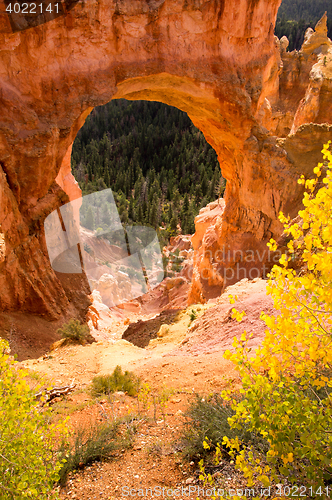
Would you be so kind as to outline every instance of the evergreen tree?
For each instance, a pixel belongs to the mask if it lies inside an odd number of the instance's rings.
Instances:
[[[177,228],[178,220],[175,216],[173,216],[170,222],[170,226],[171,236],[174,236],[176,233]]]
[[[106,167],[106,170],[104,176],[105,185],[108,187],[110,187],[110,176],[109,171]]]
[[[189,209],[189,198],[187,192],[184,197],[183,205],[182,209],[183,213],[187,213]]]
[[[171,223],[169,222],[172,220],[173,216],[172,204],[170,202],[169,205],[167,217],[167,222]]]
[[[109,226],[111,223],[111,218],[110,213],[108,207],[106,203],[104,203],[101,209],[101,219],[104,225]]]
[[[135,219],[134,201],[134,200],[131,196],[129,204],[128,216],[131,221],[134,221]]]
[[[142,223],[144,222],[144,219],[142,207],[141,203],[139,203],[138,211],[137,222]]]
[[[157,195],[155,192],[154,196],[153,201],[150,207],[149,218],[149,222],[152,227],[156,228],[158,224],[159,220],[158,221],[159,204]]]
[[[94,215],[93,210],[91,205],[90,205],[87,210],[87,212],[85,220],[85,224],[84,224],[87,229],[94,230],[95,225],[94,222]]]

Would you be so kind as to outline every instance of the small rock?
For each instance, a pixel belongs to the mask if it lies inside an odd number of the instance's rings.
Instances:
[[[51,345],[50,349],[51,351],[56,349],[63,345],[66,341],[66,340],[67,339],[63,338],[58,341],[57,341]]]
[[[166,324],[162,324],[160,327],[160,328],[157,334],[158,338],[164,337],[169,331],[169,326]]]
[[[185,480],[185,484],[190,484],[194,482],[194,478],[192,477],[190,477]]]

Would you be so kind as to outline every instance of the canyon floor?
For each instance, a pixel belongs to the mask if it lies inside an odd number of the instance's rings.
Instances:
[[[266,295],[266,281],[259,279],[250,281],[244,280],[226,289],[222,296],[203,305],[199,304],[171,311],[168,323],[159,329],[159,336],[152,338],[144,349],[121,338],[124,331],[135,324],[135,342],[139,343],[140,332],[146,336],[150,329],[156,329],[156,313],[137,318],[133,312],[123,321],[115,320],[111,327],[99,332],[99,341],[86,345],[68,345],[57,347],[37,359],[26,359],[19,363],[28,369],[36,384],[43,377],[51,386],[59,386],[75,382],[75,392],[53,404],[54,411],[69,416],[71,426],[77,428],[126,414],[138,415],[138,399],[119,392],[110,400],[106,398],[93,399],[90,393],[91,379],[96,375],[112,373],[116,365],[134,372],[144,383],[148,384],[152,393],[167,393],[168,400],[164,410],[157,406],[146,409],[142,414],[142,401],[138,420],[132,420],[136,430],[132,446],[114,453],[112,460],[94,463],[72,474],[66,486],[60,489],[60,499],[104,500],[128,498],[128,488],[134,489],[139,497],[138,488],[160,487],[169,488],[192,487],[191,495],[183,494],[180,498],[197,498],[197,492],[192,489],[200,484],[198,463],[184,461],[181,457],[179,438],[184,420],[183,415],[196,392],[203,396],[238,384],[238,376],[232,363],[222,358],[225,349],[231,349],[234,336],[240,336],[245,330],[254,334],[249,343],[254,349],[261,341],[264,335],[264,325],[259,317],[262,310],[270,314],[273,310],[271,298]],[[219,473],[229,487],[241,485],[241,481],[228,461]],[[239,310],[247,313],[240,324],[231,317],[231,309],[235,306]],[[234,306],[230,304],[230,294],[238,297]],[[193,309],[197,318],[191,321]],[[159,321],[168,321],[165,315]]]

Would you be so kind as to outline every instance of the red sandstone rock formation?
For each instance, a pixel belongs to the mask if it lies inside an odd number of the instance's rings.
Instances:
[[[294,54],[280,53],[273,31],[280,0],[138,0],[79,2],[66,14],[42,25],[13,33],[5,8],[4,0],[0,0],[0,237],[0,308],[6,310],[23,310],[55,319],[69,312],[84,315],[87,308],[87,283],[84,277],[60,275],[52,270],[47,254],[43,225],[46,216],[73,195],[73,187],[68,170],[68,152],[79,129],[92,108],[116,98],[158,100],[185,111],[217,152],[223,175],[227,180],[226,206],[218,227],[218,245],[242,251],[246,249],[263,250],[270,236],[278,237],[282,228],[276,218],[280,209],[292,215],[299,209],[302,192],[296,181],[303,169],[295,154],[289,156],[287,147],[298,143],[314,163],[318,158],[322,141],[331,136],[331,128],[318,125],[329,121],[324,103],[329,99],[330,81],[326,75],[315,125],[308,142],[302,113],[297,122],[302,124],[293,138],[279,144],[276,137],[285,137],[291,128],[300,100],[306,96],[312,64],[325,64],[317,50]],[[234,264],[226,259],[220,271]]]
[[[195,219],[195,233],[192,238],[192,242],[194,250],[193,272],[190,292],[189,303],[203,302],[210,298],[220,295],[223,288],[224,282],[223,278],[216,268],[225,258],[222,254],[219,244],[218,222],[222,221],[225,208],[225,202],[223,198],[211,203],[200,210],[199,214]]]
[[[207,230],[202,223],[204,212],[195,219],[196,232],[193,238],[195,252],[192,283],[189,295],[189,303],[203,302],[218,295],[226,286],[244,278],[265,277],[273,263],[278,262],[278,256],[270,254],[266,245],[269,235],[277,238],[281,234],[276,215],[282,210],[292,216],[296,214],[300,205],[299,192],[294,183],[301,173],[310,176],[313,168],[322,158],[321,151],[322,145],[332,138],[332,43],[327,37],[326,18],[325,14],[317,24],[315,31],[308,29],[301,52],[286,53],[288,42],[286,37],[280,40],[276,39],[276,46],[280,54],[278,62],[280,76],[274,81],[279,81],[278,98],[261,98],[256,117],[261,127],[252,129],[252,135],[244,143],[244,156],[239,183],[234,193],[234,178],[231,190],[227,184],[225,211],[206,224]],[[286,202],[284,188],[279,184],[284,168],[288,168],[288,198]],[[275,176],[277,170],[281,176]]]

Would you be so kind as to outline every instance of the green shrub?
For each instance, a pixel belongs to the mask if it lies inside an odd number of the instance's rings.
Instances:
[[[197,317],[197,311],[193,309],[192,309],[190,313],[190,322],[193,322]]]
[[[228,418],[234,416],[234,411],[231,407],[230,403],[224,400],[219,394],[215,394],[208,397],[203,397],[195,393],[195,398],[185,413],[185,422],[181,439],[181,446],[184,457],[190,460],[206,454],[207,452],[203,445],[203,443],[206,437],[214,448],[218,442],[221,443],[225,434],[230,439],[239,436],[239,431],[231,428],[228,422]],[[241,433],[241,439],[246,443],[251,443],[256,449],[268,451],[268,445],[262,438],[244,428]]]
[[[131,445],[130,435],[128,432],[126,437],[122,437],[119,433],[120,420],[109,423],[97,424],[91,427],[80,428],[75,431],[71,444],[68,444],[68,441],[63,440],[58,450],[58,455],[60,459],[65,459],[66,461],[61,468],[59,472],[59,483],[63,486],[66,482],[70,472],[83,467],[92,462],[109,459],[112,453],[118,449],[122,449]]]
[[[84,249],[88,254],[92,255],[93,253],[93,251],[90,246],[86,243],[84,243]]]
[[[51,424],[50,410],[46,407],[41,408],[36,400],[35,395],[24,379],[28,374],[27,372],[16,368],[16,363],[7,355],[8,343],[0,338],[0,496],[1,500],[19,500],[32,499],[45,500],[55,497],[51,493],[54,484],[59,478],[58,474],[62,464],[53,452],[55,439],[64,435],[66,430],[64,420],[56,425]]]
[[[111,375],[105,375],[94,377],[92,381],[92,394],[95,396],[112,393],[117,391],[121,391],[126,392],[130,396],[136,396],[140,383],[139,378],[135,376],[132,372],[126,371],[123,373],[121,368],[118,364]]]
[[[86,325],[82,324],[76,319],[71,319],[68,323],[62,326],[62,328],[58,329],[57,332],[59,334],[64,338],[69,340],[83,344],[87,341],[90,336],[89,327]]]

